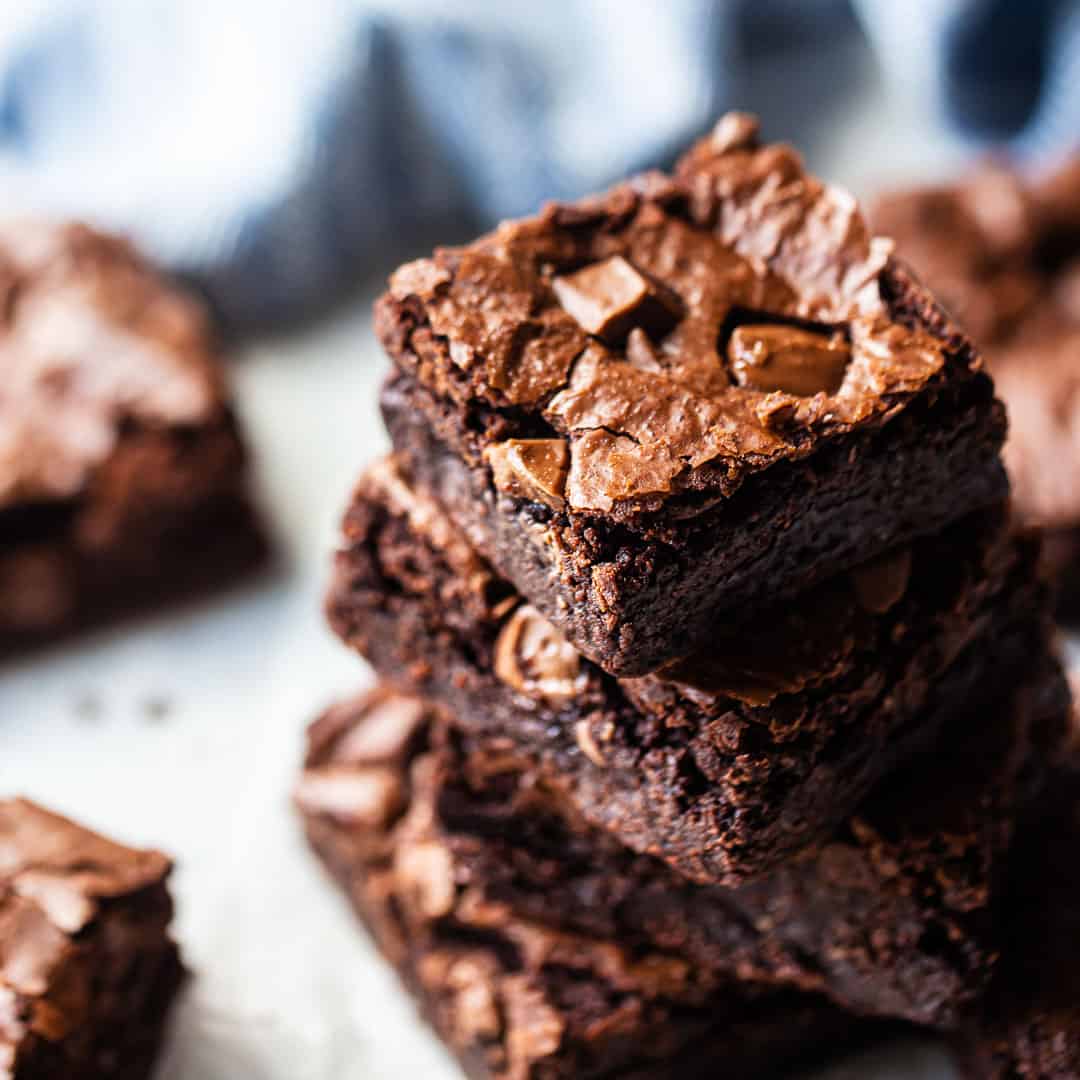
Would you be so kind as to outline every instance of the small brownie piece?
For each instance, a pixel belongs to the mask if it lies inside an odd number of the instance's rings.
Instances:
[[[411,456],[416,480],[439,495],[478,550],[585,655],[613,675],[644,675],[706,642],[717,617],[801,591],[856,561],[863,561],[1004,497],[1002,412],[971,344],[868,230],[852,197],[809,176],[792,148],[760,145],[754,121],[732,113],[684,156],[672,177],[652,172],[578,204],[548,206],[538,217],[508,224],[465,248],[447,249],[397,270],[376,307],[376,330],[398,369],[383,395],[384,412],[396,449]]]
[[[131,1080],[149,1076],[160,1043],[169,1007],[184,975],[176,947],[168,933],[173,908],[166,885],[171,866],[164,854],[120,846],[26,800],[0,800],[0,1074],[8,1080]]]
[[[1076,1080],[1080,1075],[1080,859],[1080,747],[1075,747],[1048,784],[1048,792],[1019,830],[1014,846],[1002,915],[1003,954],[993,986],[980,1015],[970,1021],[957,1043],[963,1074],[973,1080]]]
[[[194,300],[169,286],[124,243],[81,225],[0,224],[0,610],[0,653],[58,636],[109,616],[219,584],[253,566],[265,553],[246,495],[245,457],[204,312]]]
[[[1046,568],[1066,586],[1069,611],[1074,610],[1080,593],[1080,195],[1076,186],[1080,157],[1040,181],[1030,182],[1002,165],[988,163],[956,183],[882,195],[874,211],[874,223],[895,238],[900,252],[979,342],[1009,416],[1009,434],[1003,457],[1010,476],[1015,510],[1020,521],[1044,531]]]
[[[994,708],[971,710],[941,747],[870,799],[817,853],[791,860],[778,871],[744,887],[694,885],[655,857],[636,855],[603,831],[590,827],[531,763],[496,746],[472,742],[453,725],[456,718],[385,687],[328,710],[311,728],[305,772],[296,792],[311,839],[333,866],[355,866],[388,816],[401,815],[427,866],[440,868],[439,903],[464,909],[476,903],[478,884],[485,902],[560,932],[613,940],[634,951],[664,951],[717,976],[829,995],[847,1010],[951,1028],[986,985],[999,947],[988,906],[1018,803],[1031,796],[1042,776],[1038,755],[1052,750],[1061,736],[1068,697],[1057,665],[1043,662],[1041,670]]]
[[[522,913],[499,894],[507,872],[474,859],[468,883],[462,879],[468,869],[442,831],[435,810],[442,778],[438,758],[426,752],[427,711],[415,701],[385,693],[333,709],[314,726],[307,765],[296,794],[311,844],[352,901],[382,951],[420,1003],[422,1011],[471,1077],[522,1080],[713,1077],[722,1063],[724,1077],[772,1076],[801,1056],[833,1052],[873,1026],[846,1016],[820,996],[738,979],[734,973],[702,968],[693,960],[656,947],[636,947],[607,929],[599,911],[596,930],[552,924],[564,896],[556,890],[541,919]]]
[[[384,678],[446,705],[478,735],[509,740],[524,753],[537,753],[588,817],[640,852],[659,854],[694,879],[732,883],[761,872],[823,837],[851,813],[878,779],[934,738],[939,726],[986,681],[988,652],[1007,665],[1016,649],[1042,649],[1044,591],[1034,575],[1032,546],[1005,537],[1003,515],[989,510],[759,613],[740,626],[714,625],[710,648],[644,678],[616,680],[582,658],[532,606],[524,603],[478,556],[435,502],[411,487],[398,459],[372,465],[361,481],[344,525],[345,537],[328,603],[330,621],[342,639],[365,655]]]

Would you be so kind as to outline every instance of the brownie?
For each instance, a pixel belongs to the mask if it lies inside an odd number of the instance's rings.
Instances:
[[[266,552],[247,495],[245,453],[229,403],[209,325],[200,304],[161,279],[126,243],[75,224],[8,223],[0,226],[0,337],[5,386],[0,396],[0,653],[58,636],[113,615],[221,584],[253,566]]]
[[[120,846],[24,799],[0,800],[0,1075],[13,1080],[139,1080],[150,1075],[171,1002],[183,978],[178,952],[169,935],[172,906],[166,884],[171,864],[162,853]]]
[[[481,553],[584,654],[609,673],[637,677],[691,653],[706,639],[717,616],[797,593],[838,571],[1004,497],[1002,412],[974,349],[882,242],[872,237],[852,197],[809,176],[791,147],[760,144],[754,120],[732,113],[681,159],[672,176],[651,172],[580,203],[550,205],[535,218],[508,223],[466,247],[447,249],[398,269],[375,309],[375,329],[396,366],[382,402],[395,449],[410,456],[417,481],[441,496],[449,513]]]
[[[712,1077],[721,1061],[727,1077],[771,1076],[800,1056],[834,1050],[870,1027],[845,1015],[820,996],[740,978],[653,945],[632,946],[597,913],[557,925],[551,919],[566,897],[557,885],[536,916],[508,901],[502,883],[507,870],[477,857],[465,865],[435,816],[444,774],[428,743],[427,709],[414,700],[383,693],[332,710],[314,726],[307,768],[296,797],[313,847],[349,896],[382,951],[417,998],[425,1015],[471,1077],[522,1080],[562,1077]]]
[[[660,855],[694,879],[730,883],[752,877],[825,836],[855,808],[876,780],[931,740],[953,710],[994,679],[985,657],[996,654],[1004,678],[1016,654],[1043,650],[1045,592],[1035,578],[1032,545],[1006,537],[1000,511],[978,512],[935,536],[915,542],[732,626],[714,622],[711,646],[650,676],[616,680],[586,660],[476,554],[437,503],[412,487],[402,462],[391,457],[369,468],[348,511],[328,604],[330,622],[342,639],[368,657],[382,677],[448,706],[478,735],[507,740],[527,753],[537,752],[588,817],[637,850]]]
[[[1080,847],[1080,748],[1075,747],[1049,783],[1049,792],[1021,826],[1015,842],[1001,918],[1004,949],[996,980],[981,1011],[968,1022],[957,1042],[963,1074],[973,1080],[1076,1080],[1080,1075],[1080,866],[1075,855]]]
[[[828,996],[853,1013],[897,1018],[940,1027],[953,1027],[987,984],[999,948],[989,907],[1017,808],[1036,791],[1043,771],[1038,755],[1052,751],[1061,737],[1068,696],[1056,664],[1047,663],[994,707],[972,710],[942,746],[876,793],[817,852],[799,857],[753,883],[732,888],[693,884],[655,857],[637,855],[585,821],[529,759],[463,735],[454,716],[385,687],[329,709],[310,729],[305,771],[296,793],[312,841],[333,866],[355,866],[386,820],[397,819],[445,879],[436,891],[446,906],[470,907],[479,900],[556,931],[616,941],[635,952],[661,950],[715,976]]]
[[[880,198],[873,214],[876,225],[895,237],[901,257],[910,262],[982,346],[998,392],[1009,412],[1009,435],[1004,455],[1019,519],[1045,532],[1046,567],[1066,587],[1068,611],[1075,612],[1080,594],[1080,209],[1080,157],[1044,177],[1030,181],[1001,163],[988,163],[954,183],[889,193]]]

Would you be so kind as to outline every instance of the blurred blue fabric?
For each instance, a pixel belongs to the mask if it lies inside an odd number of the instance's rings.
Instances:
[[[1080,121],[1080,0],[727,0],[669,0],[663,5],[610,0],[557,0],[527,5],[488,0],[396,0],[32,0],[21,0],[0,16],[0,192],[5,208],[77,215],[132,235],[162,262],[199,282],[227,324],[248,330],[308,314],[358,278],[403,253],[534,208],[545,199],[578,196],[638,167],[664,162],[726,106],[762,111],[769,134],[807,139],[846,89],[837,48],[873,46],[901,83],[932,89],[939,123],[976,140],[1007,142],[1023,155],[1077,141]],[[782,79],[753,79],[768,59],[782,58]]]

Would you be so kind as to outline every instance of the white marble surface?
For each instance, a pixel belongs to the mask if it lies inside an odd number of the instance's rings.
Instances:
[[[178,936],[195,975],[177,1014],[159,1080],[397,1080],[415,1077],[451,1080],[456,1074],[356,927],[345,905],[304,848],[288,800],[307,720],[324,704],[370,679],[362,664],[339,647],[322,624],[320,601],[337,520],[358,469],[386,444],[376,413],[375,391],[383,366],[366,321],[370,298],[359,296],[353,306],[316,332],[247,349],[233,370],[239,406],[253,443],[263,503],[283,555],[283,565],[268,579],[198,608],[133,624],[0,670],[0,793],[23,792],[125,841],[162,847],[177,857]],[[879,97],[857,103],[826,151],[832,174],[862,187],[885,176],[933,171],[911,117],[893,112]],[[826,1073],[832,1079],[949,1077],[942,1052],[926,1045],[891,1048]]]

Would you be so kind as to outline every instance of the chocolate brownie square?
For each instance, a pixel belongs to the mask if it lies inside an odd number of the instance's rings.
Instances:
[[[1080,591],[1080,188],[1080,158],[1041,179],[1029,180],[1002,164],[987,164],[954,183],[882,195],[874,211],[874,224],[895,237],[901,257],[910,262],[981,345],[998,392],[1009,412],[1009,434],[1003,457],[1010,476],[1015,509],[1021,521],[1044,531],[1046,569],[1065,586],[1067,611],[1074,612]]]
[[[472,861],[468,884],[459,876],[466,870],[433,816],[442,778],[437,759],[426,751],[427,710],[414,700],[381,694],[332,711],[313,728],[310,756],[296,795],[312,845],[349,897],[382,952],[418,1000],[423,1013],[471,1077],[516,1080],[713,1077],[722,1062],[725,1076],[772,1076],[799,1058],[835,1051],[874,1027],[845,1015],[819,995],[789,990],[700,967],[695,961],[654,946],[635,947],[603,926],[555,927],[550,917],[564,897],[556,890],[543,918],[534,918],[505,901],[499,881],[481,861]]]
[[[636,953],[662,951],[712,974],[758,985],[826,994],[851,1011],[952,1028],[987,984],[999,946],[989,906],[1017,810],[1036,791],[1043,772],[1040,755],[1052,752],[1061,737],[1068,697],[1057,665],[1046,663],[995,708],[974,709],[940,747],[872,797],[818,852],[797,858],[756,882],[735,888],[691,883],[657,858],[635,854],[586,822],[530,761],[496,746],[470,741],[449,714],[385,687],[330,709],[311,727],[305,770],[296,792],[310,838],[340,877],[378,854],[388,820],[397,821],[399,872],[423,865],[433,874],[422,888],[445,910],[496,910],[558,932],[611,940]],[[405,835],[418,855],[399,857]]]
[[[168,936],[172,907],[166,883],[171,863],[162,853],[123,847],[23,799],[0,800],[0,1075],[11,1080],[136,1080],[150,1076],[170,1005],[183,975],[176,946]]]
[[[1002,513],[984,511],[754,615],[739,625],[715,623],[709,648],[644,678],[616,680],[585,659],[474,551],[441,506],[413,487],[400,459],[376,463],[362,478],[347,517],[327,607],[332,625],[341,638],[368,658],[383,678],[448,706],[472,732],[536,754],[588,818],[640,852],[658,854],[694,880],[733,883],[757,875],[824,837],[853,811],[877,780],[931,741],[950,715],[1045,647],[1046,603],[1031,544],[1007,537]]]
[[[416,481],[435,493],[484,558],[595,664],[617,676],[642,676],[706,643],[716,619],[805,590],[830,575],[1004,498],[1003,415],[972,345],[867,227],[852,197],[809,176],[792,148],[760,143],[753,119],[732,113],[683,157],[672,176],[651,172],[577,204],[549,206],[537,217],[507,224],[465,248],[447,249],[398,269],[375,309],[376,330],[397,368],[384,393],[383,410],[396,449],[409,457]]]
[[[204,311],[194,300],[163,281],[127,244],[79,225],[11,224],[0,225],[0,337],[3,386],[0,390],[0,654],[55,637],[115,614],[141,608],[225,582],[255,565],[266,550],[247,498],[245,456]]]

